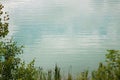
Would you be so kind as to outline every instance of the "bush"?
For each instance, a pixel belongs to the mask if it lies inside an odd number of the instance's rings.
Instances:
[[[92,80],[120,80],[120,51],[116,50],[108,50],[108,54],[106,54],[106,63],[105,64],[101,63],[100,62],[99,66],[97,70],[92,72]]]

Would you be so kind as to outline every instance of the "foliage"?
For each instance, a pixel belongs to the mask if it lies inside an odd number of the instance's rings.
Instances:
[[[60,69],[56,64],[55,69],[54,80],[61,80]]]
[[[68,74],[68,76],[67,80],[72,80],[72,76],[69,72]]]
[[[120,78],[120,51],[116,50],[108,50],[108,54],[106,54],[106,63],[105,64],[101,63],[100,62],[99,66],[97,70],[92,72],[92,80],[119,80]]]
[[[52,71],[50,69],[48,72],[48,75],[47,78],[48,76],[47,80],[52,80]]]
[[[2,10],[4,7],[0,2],[0,37],[5,37],[8,33],[9,32],[8,29],[8,25],[7,21],[9,20],[9,14],[8,16],[7,12],[3,12]]]
[[[0,80],[38,80],[35,77],[36,72],[36,68],[34,66],[34,60],[28,64],[24,64],[26,63],[24,61],[23,63],[19,57],[19,55],[23,53],[23,49],[22,51],[23,46],[18,46],[17,43],[12,40],[4,41],[1,40],[7,35],[9,31],[8,30],[8,25],[7,21],[9,20],[9,15],[7,15],[7,12],[3,12],[2,10],[4,7],[1,3],[0,5],[0,40],[1,38],[0,43]]]
[[[16,80],[37,80],[36,75],[35,77],[36,72],[37,72],[35,67],[34,66],[34,60],[32,61],[28,64],[27,63],[27,67],[25,63],[26,62],[22,62],[19,67],[20,68],[17,68],[14,78]]]
[[[20,65],[18,65],[20,62],[20,58],[16,56],[19,56],[17,55],[22,54],[22,49],[21,51],[22,46],[18,47],[17,45],[16,47],[16,43],[11,41],[9,42],[0,42],[0,70],[1,78],[2,80],[6,80],[13,79],[13,75],[15,71],[18,67]]]
[[[77,80],[88,80],[88,71],[87,70],[85,71],[80,73],[80,74],[77,78]]]
[[[47,80],[47,78],[46,74],[43,70],[43,69],[39,67],[37,70],[37,76],[36,74],[37,80]]]

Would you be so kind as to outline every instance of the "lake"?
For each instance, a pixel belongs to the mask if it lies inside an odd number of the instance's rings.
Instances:
[[[10,30],[9,36],[14,38],[14,40],[18,42],[18,44],[24,45],[25,46],[23,55],[21,55],[21,58],[27,62],[29,62],[33,59],[37,60],[36,61],[35,64],[37,67],[40,66],[46,69],[53,69],[55,65],[56,64],[57,64],[61,67],[63,72],[66,71],[74,73],[78,73],[79,72],[87,69],[90,70],[96,69],[100,61],[101,62],[105,61],[105,54],[107,53],[106,49],[120,49],[120,0],[66,0],[15,0],[17,1],[11,0],[7,0],[5,1],[3,0],[3,4],[5,5],[5,11],[7,11],[10,16],[10,18],[9,23],[10,21],[9,32]]]

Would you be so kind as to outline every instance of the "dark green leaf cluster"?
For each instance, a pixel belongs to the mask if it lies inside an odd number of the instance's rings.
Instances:
[[[8,34],[9,30],[8,32],[8,25],[10,25],[6,22],[9,20],[9,15],[7,15],[7,12],[3,12],[2,10],[4,7],[0,2],[0,37],[4,37]]]
[[[16,73],[16,71],[19,66],[20,62],[20,58],[16,56],[19,56],[17,55],[22,54],[22,48],[21,50],[22,46],[20,47],[17,46],[15,42],[10,42],[12,41],[8,42],[0,42],[0,76],[1,74],[0,79],[5,80],[13,79],[14,73],[15,71]]]

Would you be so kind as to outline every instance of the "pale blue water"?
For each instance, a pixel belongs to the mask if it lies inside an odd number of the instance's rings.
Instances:
[[[11,0],[10,0],[2,2],[6,5],[5,9],[9,12],[10,16],[10,33],[9,35],[14,37],[14,38],[19,44],[23,44],[25,46],[24,50],[24,54],[22,56],[23,59],[28,62],[35,58],[36,62],[35,65],[44,67],[45,69],[49,69],[53,68],[55,64],[58,64],[64,70],[62,71],[67,71],[72,68],[71,72],[78,73],[76,72],[82,71],[86,69],[92,70],[97,67],[98,63],[104,61],[105,54],[107,49],[120,49],[120,0],[71,0],[73,1],[67,0],[15,0],[17,1]]]

